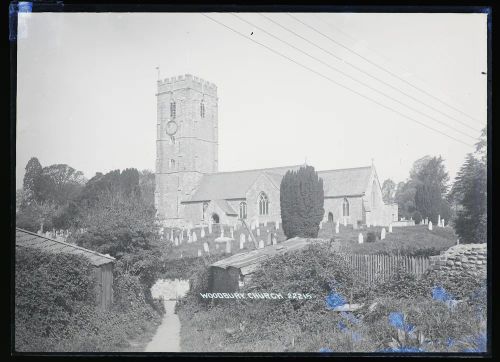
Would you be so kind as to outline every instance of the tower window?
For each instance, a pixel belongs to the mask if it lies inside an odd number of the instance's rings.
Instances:
[[[349,203],[347,199],[348,198],[344,198],[343,205],[343,216],[349,216]]]
[[[175,101],[172,101],[170,104],[170,115],[172,119],[176,117],[176,105]]]
[[[269,201],[267,195],[263,192],[262,191],[259,195],[258,201],[259,207],[259,214],[262,215],[268,215],[269,209]]]
[[[176,164],[176,163],[174,159],[170,159],[169,164],[169,168],[174,169]]]
[[[200,114],[201,118],[204,118],[205,116],[205,105],[203,99],[200,104]]]
[[[240,219],[246,219],[247,217],[247,203],[245,202],[241,202],[239,206],[239,215]]]

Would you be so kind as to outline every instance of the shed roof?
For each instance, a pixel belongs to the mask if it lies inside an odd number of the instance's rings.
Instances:
[[[183,202],[196,202],[226,199],[245,199],[247,191],[261,174],[265,174],[275,186],[279,188],[282,179],[285,173],[289,170],[298,170],[302,165],[291,166],[263,169],[205,174],[202,178],[199,186],[190,199]],[[337,197],[361,195],[365,192],[371,174],[372,166],[332,170],[318,171],[318,176],[323,179],[324,185],[325,197]]]
[[[236,254],[211,264],[211,267],[216,267],[224,269],[231,267],[239,269],[244,276],[251,273],[257,268],[260,263],[269,258],[286,253],[287,252],[301,249],[311,244],[315,241],[321,241],[321,239],[307,239],[296,237],[279,244],[264,247],[264,248],[242,253]]]
[[[16,247],[23,247],[34,248],[53,253],[67,253],[77,255],[82,255],[89,259],[90,263],[95,266],[100,266],[105,264],[114,262],[115,258],[75,245],[53,239],[40,235],[18,228],[16,228]]]

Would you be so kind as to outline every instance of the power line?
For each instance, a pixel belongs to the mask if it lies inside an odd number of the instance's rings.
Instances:
[[[362,69],[331,52],[316,44],[308,39],[293,31],[284,26],[278,22],[267,16],[261,13],[258,14],[270,21],[276,25],[300,38],[319,49],[328,54],[338,59],[344,63],[348,65],[362,73],[372,78],[397,91],[403,94],[409,98],[439,113],[445,116],[450,119],[458,122],[472,130],[477,131],[480,130],[473,127],[468,124],[457,119],[426,103],[416,98],[400,89],[385,81],[370,74]],[[467,134],[468,137],[475,138],[470,136]]]
[[[323,74],[308,67],[273,49],[253,39],[248,37],[242,33],[205,14],[200,14],[216,23],[245,38],[288,60],[317,75],[321,77],[366,99],[403,117],[423,126],[444,136],[454,140],[465,145],[470,146],[474,146],[461,140],[442,132],[430,126],[404,114],[371,98],[338,82]]]
[[[395,77],[428,96],[435,99],[441,103],[473,120],[480,122],[482,122],[474,117],[451,105],[437,97],[422,89],[414,85],[408,81],[394,73],[375,63],[357,52],[353,50],[341,43],[324,34],[315,28],[306,23],[289,13],[286,14],[293,19],[321,35],[352,53],[355,54],[374,66]]]
[[[322,60],[317,58],[288,42],[283,40],[262,28],[246,20],[235,14],[230,14],[251,26],[258,29],[281,42],[287,45],[313,59],[341,74],[376,92],[390,99],[395,102],[400,104],[426,117],[463,135],[472,139],[477,139],[468,133],[466,133],[457,129],[452,126],[433,117],[415,108],[410,106],[387,94],[371,86],[370,85],[355,78]],[[295,34],[292,30],[291,32]]]

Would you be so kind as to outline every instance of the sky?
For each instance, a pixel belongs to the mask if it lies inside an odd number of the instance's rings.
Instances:
[[[21,187],[27,160],[36,156],[43,166],[60,163],[68,164],[91,178],[95,173],[127,168],[155,170],[156,144],[156,91],[159,66],[160,78],[190,74],[217,84],[219,100],[219,172],[300,164],[306,162],[319,170],[375,165],[380,181],[390,178],[396,182],[405,180],[414,161],[426,155],[442,156],[452,181],[486,123],[487,112],[487,61],[487,14],[295,13],[295,19],[284,13],[236,13],[166,13],[20,13],[19,18],[17,69],[17,124],[16,187]],[[226,27],[239,31],[241,36]]]

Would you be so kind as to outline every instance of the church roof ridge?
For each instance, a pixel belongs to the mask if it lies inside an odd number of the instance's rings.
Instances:
[[[280,169],[291,169],[293,168],[303,166],[301,165],[293,165],[289,166],[281,166],[265,168],[253,169],[241,170],[225,171],[212,173],[206,174],[204,174],[208,176],[212,175],[216,175],[234,173],[254,172],[258,172],[259,171],[263,172]]]
[[[343,171],[354,170],[365,169],[369,169],[373,167],[371,165],[369,166],[352,167],[350,168],[335,169],[323,170],[317,171],[318,173],[325,172]]]

